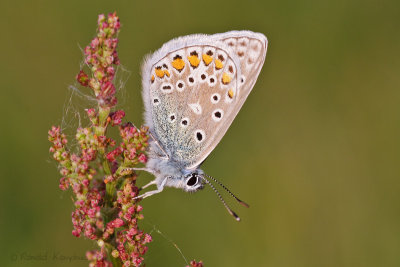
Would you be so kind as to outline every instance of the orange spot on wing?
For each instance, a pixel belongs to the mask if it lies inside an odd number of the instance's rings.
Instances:
[[[230,83],[231,79],[231,77],[228,73],[224,72],[222,76],[222,82],[223,84],[227,84]]]
[[[163,78],[164,76],[164,71],[160,69],[162,68],[160,67],[156,67],[155,69],[155,73],[159,78]]]
[[[213,57],[206,54],[203,54],[202,57],[205,64],[207,66],[211,63],[213,58],[211,58]]]
[[[155,78],[154,74],[153,76],[152,74],[151,80],[152,84],[154,82]]]
[[[231,88],[228,92],[229,99],[230,97],[232,99],[234,95],[234,92]]]
[[[188,60],[189,60],[191,66],[195,68],[199,65],[200,61],[200,60],[197,55],[190,55],[192,56],[188,56]]]
[[[168,70],[164,70],[164,74],[168,77],[170,77],[170,74]]]
[[[223,68],[223,64],[221,60],[217,59],[215,61],[215,67],[216,69],[220,69]]]
[[[180,71],[184,68],[185,64],[186,63],[182,60],[183,59],[178,57],[174,59],[171,64],[172,64],[173,67],[179,71]]]

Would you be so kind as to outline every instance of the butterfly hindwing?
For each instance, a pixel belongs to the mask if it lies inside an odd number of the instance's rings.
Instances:
[[[180,112],[181,115],[178,128],[175,137],[175,142],[177,146],[173,157],[180,161],[184,161],[187,168],[195,164],[208,148],[213,147],[219,142],[218,135],[230,126],[225,124],[226,118],[229,118],[233,110],[233,106],[236,101],[238,71],[234,59],[229,56],[225,47],[221,46],[217,47],[213,46],[201,46],[197,48],[199,53],[202,57],[201,62],[198,67],[192,69],[187,79],[187,85],[188,91],[186,96],[185,103]],[[187,125],[182,124],[188,119]]]
[[[266,37],[262,34],[248,31],[233,31],[226,33],[218,34],[214,35],[216,39],[224,42],[237,56],[240,63],[241,77],[239,77],[240,91],[240,101],[239,108],[235,109],[238,112],[250,93],[257,79],[265,60],[268,42]]]

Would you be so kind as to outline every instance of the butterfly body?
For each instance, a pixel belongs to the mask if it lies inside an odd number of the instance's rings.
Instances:
[[[196,191],[203,188],[204,184],[200,179],[204,173],[201,169],[188,170],[183,167],[180,163],[169,161],[171,160],[156,158],[149,158],[147,163],[146,168],[150,170],[157,177],[154,181],[158,188],[165,186],[170,187],[181,188],[187,192],[191,192]],[[192,178],[193,174],[198,180],[193,182],[198,186],[190,186],[190,182],[188,187],[187,183],[188,179]]]
[[[157,51],[146,58],[142,68],[142,82],[143,88],[142,95],[144,100],[145,110],[144,117],[152,138],[149,150],[149,159],[145,169],[154,174],[157,178],[149,184],[157,184],[157,190],[144,193],[144,197],[160,192],[165,186],[181,188],[187,191],[196,191],[203,188],[204,182],[208,183],[204,173],[199,167],[220,141],[226,132],[242,106],[253,87],[264,62],[267,49],[267,39],[263,34],[246,31],[234,31],[225,33],[210,35],[190,35],[172,40],[165,44]]]

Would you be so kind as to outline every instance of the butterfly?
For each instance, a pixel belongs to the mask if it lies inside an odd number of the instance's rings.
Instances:
[[[232,215],[239,221],[240,219],[227,205],[217,190],[209,180],[216,182],[226,190],[240,203],[248,207],[246,203],[240,200],[223,185],[200,169],[201,165],[223,137],[244,103],[255,83],[265,60],[267,49],[267,38],[262,34],[249,31],[232,31],[224,33],[209,35],[197,34],[176,38],[166,43],[158,50],[145,58],[142,68],[142,93],[145,109],[144,115],[145,123],[148,127],[151,138],[147,163],[145,168],[137,168],[133,170],[145,170],[155,175],[155,179],[146,185],[142,189],[155,184],[158,189],[141,194],[138,198],[145,198],[162,191],[166,186],[180,188],[188,192],[194,192],[203,188],[206,183],[215,191],[228,211]]]

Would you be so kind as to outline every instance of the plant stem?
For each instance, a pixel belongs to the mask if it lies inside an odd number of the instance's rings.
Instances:
[[[109,243],[105,243],[106,248],[108,257],[112,263],[113,267],[121,267],[123,266],[122,262],[119,257],[115,258],[112,256],[112,252],[115,248],[110,244]]]

